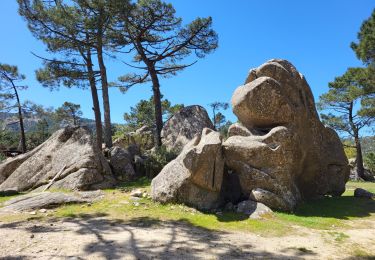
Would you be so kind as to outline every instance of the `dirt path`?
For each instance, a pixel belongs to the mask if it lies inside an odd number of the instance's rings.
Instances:
[[[78,219],[60,220],[52,222],[39,222],[33,221],[13,223],[0,223],[0,259],[251,259],[255,258],[270,259],[342,259],[351,257],[354,242],[369,252],[375,252],[375,226],[373,222],[366,223],[367,229],[343,231],[350,237],[344,242],[335,240],[335,235],[326,231],[311,230],[298,227],[298,235],[279,237],[264,237],[247,233],[211,231],[176,222],[157,222],[141,219],[126,223],[100,218],[93,218],[89,219]]]

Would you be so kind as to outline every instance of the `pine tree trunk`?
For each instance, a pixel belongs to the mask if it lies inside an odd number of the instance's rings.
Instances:
[[[160,147],[162,145],[161,138],[161,133],[163,126],[162,112],[161,97],[159,80],[154,67],[151,67],[150,71],[150,75],[152,80],[153,88],[152,86],[154,102],[155,114],[155,122],[156,130],[154,135],[155,143],[156,147]]]
[[[91,57],[91,52],[89,49],[87,52],[87,65],[88,75],[90,86],[92,96],[94,115],[95,115],[96,133],[96,144],[100,152],[102,150],[103,136],[102,124],[101,119],[101,114],[98,95],[96,86],[95,79]]]
[[[364,170],[362,153],[361,146],[359,138],[359,131],[357,127],[354,122],[353,113],[354,104],[355,103],[351,102],[349,108],[349,112],[348,116],[349,122],[356,146],[356,163],[357,169],[355,179],[358,180],[358,178],[363,178],[364,174]]]
[[[106,69],[103,58],[102,41],[102,37],[101,33],[98,33],[98,42],[97,55],[101,78],[102,86],[103,107],[104,111],[104,140],[107,148],[111,148],[112,146],[112,132],[111,128],[110,107],[108,85]]]
[[[23,118],[22,109],[18,93],[17,89],[13,83],[12,81],[12,84],[16,98],[17,102],[18,111],[18,115],[20,127],[20,133],[21,149],[22,153],[25,153],[27,150],[26,144],[26,140],[24,126]]]
[[[365,169],[364,168],[363,161],[362,150],[360,140],[358,135],[357,133],[355,137],[356,151],[356,163],[357,173],[356,171],[357,176],[355,176],[361,178],[364,180],[366,180],[366,177],[364,173]]]

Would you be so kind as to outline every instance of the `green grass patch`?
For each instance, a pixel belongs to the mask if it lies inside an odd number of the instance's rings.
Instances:
[[[349,236],[341,232],[328,232],[328,233],[332,238],[333,236],[334,241],[339,242],[344,242],[347,238],[348,240]]]
[[[130,191],[137,188],[150,193],[150,179],[142,178],[136,181],[121,184],[114,189],[106,190],[104,199],[93,203],[64,205],[58,208],[48,216],[37,212],[37,217],[43,219],[56,218],[80,218],[105,217],[114,220],[129,222],[136,221],[143,223],[147,222],[174,221],[188,223],[195,226],[212,230],[225,230],[257,233],[264,236],[277,236],[288,235],[294,232],[293,226],[300,226],[314,229],[330,231],[336,242],[340,242],[348,238],[342,233],[335,233],[335,229],[349,227],[353,222],[348,220],[375,218],[375,200],[353,198],[354,187],[361,187],[370,190],[375,190],[375,183],[350,182],[348,191],[341,197],[328,197],[303,203],[292,213],[277,212],[261,220],[253,220],[244,215],[233,212],[201,212],[184,205],[174,204],[162,204],[155,202],[148,198],[135,199],[130,197]],[[0,198],[3,202],[14,196]],[[19,219],[25,219],[25,215],[20,214]]]

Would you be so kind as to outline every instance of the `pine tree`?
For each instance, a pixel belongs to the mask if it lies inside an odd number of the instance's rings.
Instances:
[[[10,110],[16,107],[17,111],[20,128],[20,138],[21,150],[24,154],[27,150],[25,132],[24,128],[22,107],[19,95],[19,91],[28,88],[24,85],[19,85],[16,83],[25,80],[25,76],[19,73],[17,67],[6,64],[0,64],[0,101],[2,108],[6,107]],[[15,100],[15,104],[11,103]]]
[[[129,86],[140,83],[151,81],[154,100],[155,122],[156,129],[155,134],[155,140],[156,146],[161,146],[161,131],[163,126],[160,84],[159,77],[169,77],[174,75],[178,72],[194,64],[195,62],[185,64],[181,63],[183,59],[194,53],[198,58],[202,58],[216,49],[218,45],[218,37],[216,33],[212,28],[212,18],[197,18],[186,26],[182,26],[182,19],[175,16],[175,10],[172,5],[163,2],[159,0],[139,0],[132,8],[122,9],[118,9],[118,16],[121,22],[124,33],[117,43],[126,45],[131,44],[131,49],[128,51],[134,51],[134,62],[144,64],[136,67],[146,72],[140,75],[129,74],[121,78],[121,80],[129,83]]]

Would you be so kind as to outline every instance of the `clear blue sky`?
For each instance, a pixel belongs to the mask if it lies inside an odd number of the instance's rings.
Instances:
[[[350,43],[355,40],[362,22],[369,17],[375,5],[374,0],[312,0],[308,1],[292,0],[288,1],[272,0],[234,0],[230,1],[216,0],[173,0],[172,2],[178,14],[187,23],[197,17],[213,16],[213,28],[219,33],[219,47],[215,52],[175,77],[161,80],[162,92],[172,103],[182,103],[186,105],[199,104],[208,108],[208,104],[214,101],[224,101],[229,102],[234,89],[243,83],[250,68],[256,67],[272,58],[282,58],[290,61],[306,76],[316,99],[328,89],[327,84],[337,76],[343,74],[348,67],[361,66],[350,47]],[[22,73],[26,75],[29,89],[21,93],[22,98],[47,106],[58,107],[65,101],[81,104],[85,118],[93,118],[91,98],[89,91],[63,88],[59,91],[51,92],[40,85],[35,79],[34,71],[41,66],[41,61],[30,53],[34,52],[43,55],[45,48],[42,43],[36,40],[28,30],[25,21],[17,14],[17,5],[15,0],[1,0],[0,5],[0,30],[2,36],[0,42],[0,62],[17,65]],[[150,84],[134,87],[125,94],[121,94],[116,88],[110,91],[112,122],[123,123],[123,114],[141,99],[149,98],[151,94]],[[107,65],[111,81],[130,70],[125,65],[111,61]],[[229,109],[225,114],[227,118],[234,121],[235,117]]]

